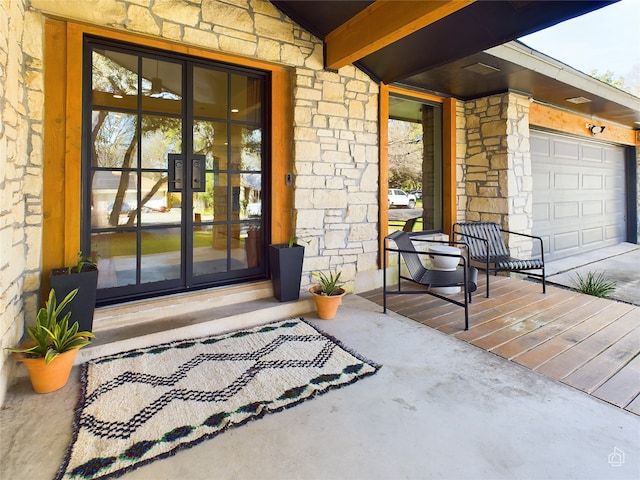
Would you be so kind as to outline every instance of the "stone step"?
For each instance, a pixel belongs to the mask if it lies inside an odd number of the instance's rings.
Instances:
[[[137,301],[111,306],[97,308],[95,312],[93,331],[96,337],[90,345],[81,349],[74,364],[80,364],[89,360],[116,353],[178,340],[218,334],[303,315],[316,310],[310,293],[302,292],[299,300],[290,302],[279,302],[273,295],[271,283],[267,281],[228,287],[224,287]],[[19,375],[26,375],[25,368],[19,368]]]

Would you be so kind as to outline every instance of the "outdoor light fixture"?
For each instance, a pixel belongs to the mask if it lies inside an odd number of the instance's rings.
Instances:
[[[605,126],[600,126],[587,123],[586,126],[587,129],[590,130],[591,134],[594,136],[598,134],[603,132],[605,130]]]

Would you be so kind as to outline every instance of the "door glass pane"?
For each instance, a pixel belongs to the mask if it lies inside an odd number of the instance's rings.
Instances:
[[[225,174],[213,173],[213,183],[211,192],[211,196],[213,200],[212,211],[212,220],[216,222],[227,221],[229,218],[228,191],[228,175]]]
[[[193,112],[196,117],[204,117],[224,119],[228,119],[228,75],[226,72],[196,67],[193,70],[194,83],[193,94]]]
[[[135,231],[122,231],[118,232],[109,232],[95,233],[91,235],[91,252],[97,255],[99,272],[98,281],[98,289],[109,288],[131,285],[136,283],[136,258],[137,250],[136,235]]]
[[[157,282],[165,280],[178,279],[181,277],[181,268],[182,234],[180,226],[174,228],[152,229],[142,230],[141,249],[141,283]]]
[[[237,182],[239,183],[240,187],[239,193],[240,209],[240,219],[256,219],[262,217],[261,190],[261,174],[257,173],[249,173],[245,174],[234,175],[233,177],[238,178]]]
[[[261,110],[262,102],[262,79],[233,74],[231,77],[231,118],[236,121],[260,122],[262,114]]]
[[[143,110],[156,112],[182,114],[182,67],[180,64],[163,61],[151,58],[142,58],[142,106]]]
[[[193,135],[193,149],[195,154],[204,154],[206,157],[206,165],[207,169],[220,170],[225,170],[227,167],[227,151],[228,149],[227,124],[224,123],[199,120],[194,122]]]
[[[233,125],[231,139],[231,168],[234,170],[243,170],[260,171],[262,160],[262,148],[261,129],[243,125]]]
[[[244,246],[245,260],[244,262],[245,268],[251,268],[259,266],[262,261],[262,241],[263,243],[261,224],[257,222],[253,223],[245,223],[242,228],[241,235],[242,242]]]
[[[178,224],[181,222],[180,193],[171,193],[167,191],[167,176],[166,171],[146,171],[141,174],[142,178],[141,185],[141,207],[139,212],[142,225],[167,224]]]
[[[137,173],[127,170],[99,170],[92,173],[92,190],[91,223],[94,228],[103,228],[121,226],[134,226],[136,221],[137,197]]]
[[[110,112],[103,110],[93,110],[92,115],[92,138],[94,139],[92,151],[92,166],[107,168],[137,168],[137,134],[137,115],[118,112]]]
[[[213,273],[227,272],[227,250],[226,227],[208,225],[202,226],[196,225],[193,229],[193,273],[195,276],[206,275]]]
[[[115,51],[103,49],[94,49],[92,53],[92,101],[94,106],[107,106],[115,108],[122,108],[135,109],[137,105],[138,85],[138,56]]]
[[[147,169],[157,169],[166,171],[168,164],[168,153],[180,153],[182,150],[182,121],[178,118],[160,116],[142,115],[142,126],[141,145],[142,143],[141,158],[142,168]]]

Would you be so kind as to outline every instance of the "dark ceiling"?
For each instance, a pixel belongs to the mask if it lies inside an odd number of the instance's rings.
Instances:
[[[540,101],[635,128],[640,126],[640,111],[637,104],[628,106],[622,91],[622,101],[595,97],[584,82],[579,82],[582,88],[577,88],[569,83],[532,70],[530,65],[505,59],[483,51],[616,2],[595,0],[581,1],[533,0],[492,1],[480,0],[354,62],[362,70],[378,82],[404,85],[412,88],[467,100],[510,90],[514,90],[527,94]],[[374,1],[298,0],[285,1],[273,0],[273,4],[294,21],[322,40],[331,32],[369,6]],[[579,96],[590,98],[591,102],[576,105],[567,103],[565,99]],[[474,71],[473,65],[485,64],[492,68],[480,73]],[[398,8],[406,8],[411,2],[400,2]],[[601,83],[587,79],[593,84]]]

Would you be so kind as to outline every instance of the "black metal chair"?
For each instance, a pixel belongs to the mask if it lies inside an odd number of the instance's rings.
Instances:
[[[385,237],[384,258],[383,310],[386,314],[387,306],[387,295],[398,294],[428,294],[465,308],[465,330],[469,329],[468,304],[472,302],[472,294],[477,288],[477,269],[469,266],[468,259],[461,255],[416,250],[414,242],[436,243],[450,245],[459,245],[464,248],[464,242],[441,241],[417,237],[425,236],[426,232],[411,232],[397,231]],[[443,271],[427,268],[423,262],[420,256],[437,257],[459,257],[459,267],[452,271]],[[387,256],[391,253],[398,253],[398,277],[397,290],[391,290],[387,288]],[[435,287],[461,287],[464,298],[462,302],[430,290]],[[403,290],[401,285],[403,280],[426,287],[426,289],[416,290]],[[403,275],[401,266],[400,257],[405,263],[409,276]],[[389,245],[389,241],[394,241],[396,248]]]
[[[489,275],[492,271],[496,276],[498,272],[507,272],[522,273],[542,280],[543,293],[546,293],[546,284],[544,254],[544,247],[542,238],[526,234],[500,229],[497,223],[491,222],[458,222],[453,225],[453,239],[463,239],[468,246],[471,264],[486,271],[486,296],[489,297]],[[540,246],[540,258],[534,258],[522,259],[511,257],[503,238],[502,233],[530,238],[538,241]],[[541,274],[530,272],[533,270],[541,270]]]

